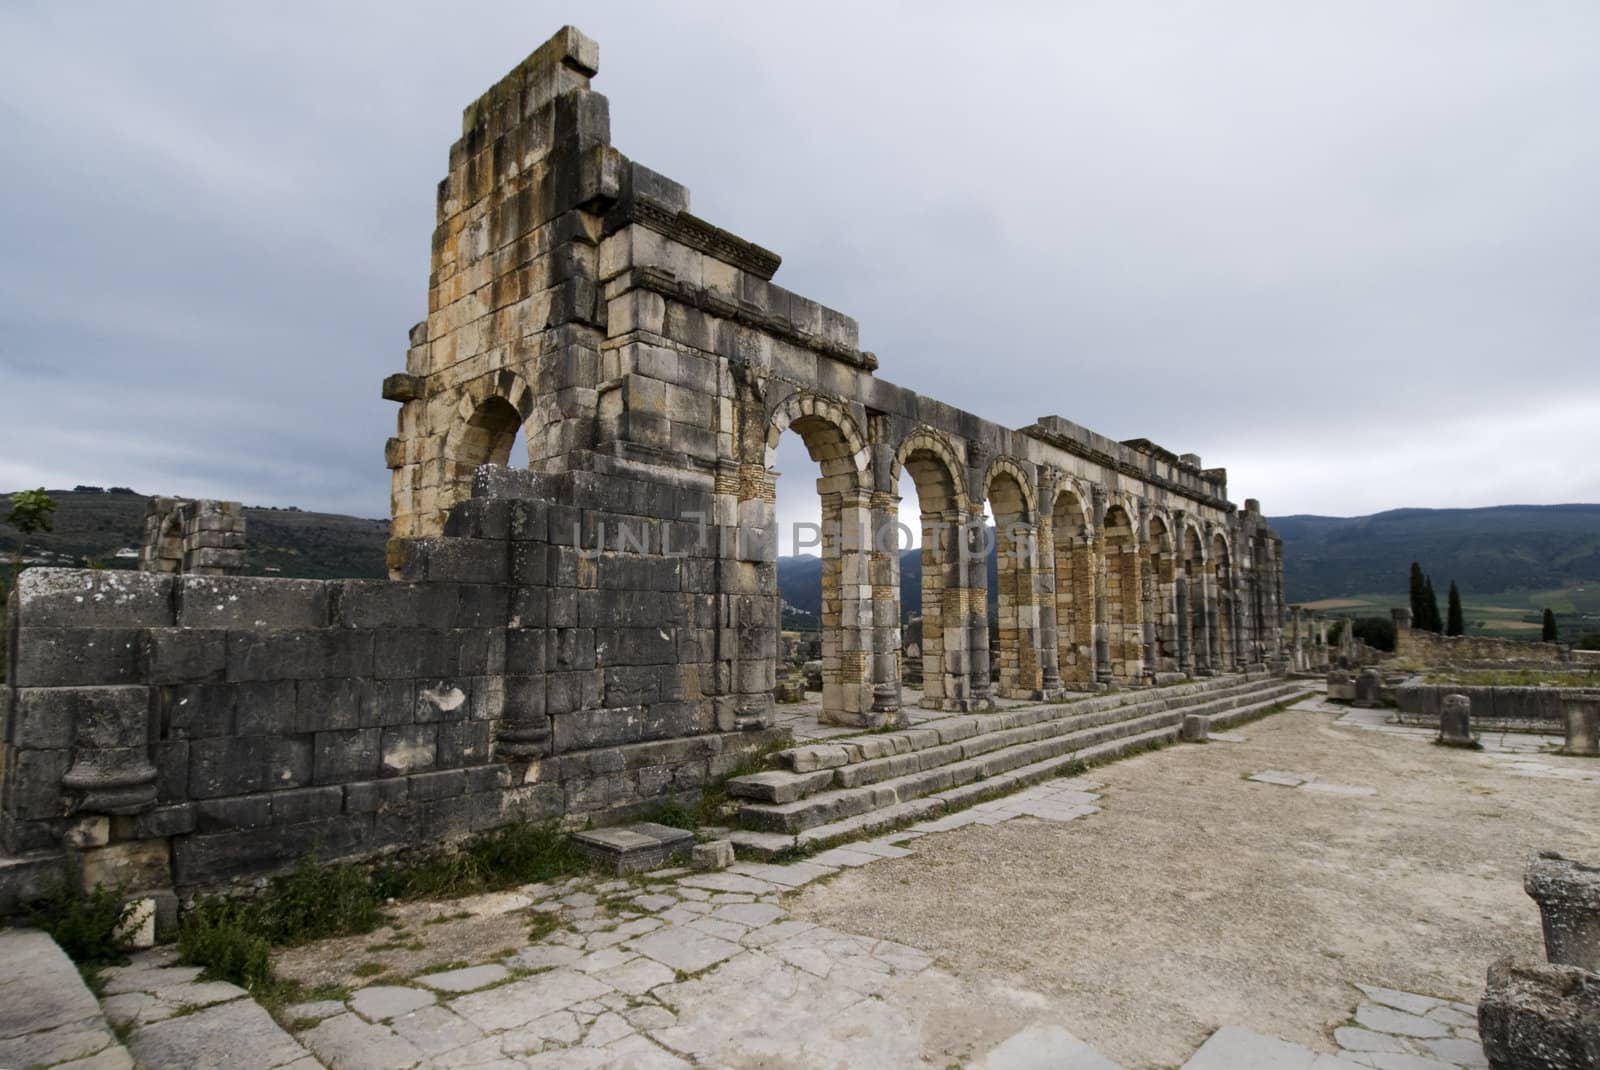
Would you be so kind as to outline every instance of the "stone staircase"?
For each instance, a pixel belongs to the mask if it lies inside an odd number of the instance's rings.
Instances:
[[[1160,688],[1090,696],[1073,701],[938,718],[901,730],[844,737],[788,749],[773,756],[778,768],[729,780],[728,791],[742,802],[737,817],[742,828],[730,837],[743,856],[772,857],[797,848],[807,849],[929,817],[1062,774],[1076,764],[1102,761],[1177,739],[1185,715],[1202,715],[1218,730],[1306,692],[1306,686],[1270,673],[1223,676]]]

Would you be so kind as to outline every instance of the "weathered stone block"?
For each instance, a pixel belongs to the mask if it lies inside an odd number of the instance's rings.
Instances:
[[[409,774],[429,770],[435,765],[437,751],[437,730],[435,724],[418,724],[383,729],[381,739],[381,773],[388,776]]]
[[[183,575],[179,578],[177,624],[186,628],[273,630],[323,628],[329,623],[329,587],[324,581],[230,576]]]
[[[342,787],[336,786],[320,786],[271,793],[271,820],[274,825],[296,824],[334,817],[342,812],[344,795]]]
[[[293,731],[298,713],[298,695],[296,682],[292,680],[249,682],[230,685],[234,698],[234,731],[240,735],[277,735]]]
[[[237,690],[236,685],[196,685],[159,688],[158,693],[162,738],[178,740],[220,737],[235,733]]]
[[[323,731],[315,733],[313,779],[318,785],[335,784],[350,780],[371,778],[378,775],[381,756],[382,730],[372,727],[353,730]]]
[[[366,685],[363,680],[351,677],[300,680],[296,684],[295,714],[293,732],[308,733],[342,729],[354,729],[361,724],[365,698]]]
[[[380,780],[352,783],[344,785],[346,812],[353,814],[392,810],[404,806],[409,798],[409,779],[400,777]]]
[[[226,668],[226,635],[225,631],[187,628],[158,628],[148,631],[148,681],[157,684],[204,683],[223,680]]]
[[[301,680],[328,677],[371,676],[373,668],[373,632],[365,630],[329,629],[310,631],[250,632],[230,632],[228,638],[228,679],[232,681]]]
[[[174,607],[175,577],[152,573],[117,570],[84,570],[33,567],[22,571],[15,592],[17,610],[12,622],[23,628],[107,629],[172,626],[175,622]]]
[[[694,836],[688,831],[646,822],[624,827],[589,830],[573,834],[573,844],[579,851],[616,874],[644,872],[687,858],[694,844]]]
[[[732,865],[735,857],[733,844],[727,840],[717,840],[693,845],[691,863],[695,869],[705,871],[723,870]]]
[[[329,584],[333,622],[340,627],[365,629],[374,628],[421,628],[440,629],[454,627],[463,595],[460,586],[446,583],[399,583],[388,581],[347,580]]]
[[[144,674],[145,632],[140,629],[24,627],[17,630],[17,644],[9,668],[11,685],[19,687],[73,687],[140,683]],[[41,569],[24,571],[24,577]]]
[[[1600,987],[1594,974],[1578,967],[1520,961],[1508,956],[1489,967],[1487,987],[1478,1005],[1478,1026],[1484,1053],[1492,1070],[1584,1070],[1600,1065]]]
[[[189,745],[189,793],[197,799],[246,794],[273,788],[297,787],[311,782],[313,763],[312,741],[308,738],[253,737],[194,740]]]

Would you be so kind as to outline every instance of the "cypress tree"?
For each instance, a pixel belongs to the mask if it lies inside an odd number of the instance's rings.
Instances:
[[[1424,582],[1424,599],[1427,616],[1427,622],[1426,629],[1436,634],[1441,633],[1443,621],[1439,609],[1435,591],[1431,582],[1431,576],[1426,576]]]
[[[1419,563],[1413,562],[1410,567],[1409,586],[1410,605],[1413,627],[1425,630],[1427,625],[1424,584],[1425,578]]]
[[[1542,641],[1549,642],[1554,642],[1558,640],[1558,631],[1555,616],[1552,610],[1547,607],[1543,610],[1542,633]]]
[[[1448,636],[1460,636],[1464,634],[1464,625],[1463,614],[1459,591],[1456,583],[1452,580],[1448,594],[1448,615],[1445,633]]]

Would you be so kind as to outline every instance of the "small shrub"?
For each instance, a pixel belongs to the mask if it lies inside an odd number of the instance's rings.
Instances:
[[[274,980],[270,959],[271,946],[266,937],[254,930],[251,904],[217,898],[203,900],[185,918],[178,932],[178,948],[184,961],[204,968],[207,974],[214,979],[227,981],[252,990],[270,986]]]
[[[373,882],[379,897],[401,899],[450,897],[532,883],[580,871],[588,865],[554,823],[536,824],[521,822],[475,836],[455,851],[412,864],[389,864],[378,871]]]
[[[114,964],[123,960],[122,942],[118,934],[121,927],[132,915],[138,904],[124,901],[127,890],[125,883],[112,886],[100,884],[86,894],[64,881],[53,886],[42,900],[27,909],[32,923],[50,935],[68,956],[81,966]]]
[[[383,922],[382,899],[366,872],[349,864],[321,865],[314,854],[302,857],[291,874],[274,878],[267,894],[252,904],[254,912],[252,928],[274,945],[292,946],[334,936],[355,935],[372,931]]]

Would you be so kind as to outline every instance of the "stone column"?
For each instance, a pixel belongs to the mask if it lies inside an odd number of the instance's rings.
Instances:
[[[875,725],[899,723],[901,706],[900,653],[900,541],[898,511],[900,499],[895,491],[879,489],[871,495],[872,540],[870,558],[873,645],[872,721]],[[880,455],[874,463],[885,479],[889,478],[891,452],[879,447]]]
[[[1053,478],[1044,478],[1040,485],[1040,508],[1036,529],[1034,588],[1034,603],[1038,608],[1038,656],[1043,690],[1048,693],[1059,691],[1063,685],[1059,661],[1060,640],[1057,605],[1055,532],[1052,511],[1045,505],[1055,499],[1055,483]]]
[[[149,755],[151,706],[151,688],[135,686],[108,686],[61,690],[58,700],[70,695],[74,704],[61,703],[73,712],[74,730],[71,764],[60,779],[63,789],[77,796],[73,810],[76,814],[133,815],[154,807],[157,798],[156,769]]]
[[[967,596],[968,651],[969,687],[974,710],[992,707],[994,690],[990,675],[987,587],[987,558],[988,550],[987,527],[980,502],[966,519],[962,537],[963,587]]]
[[[1106,608],[1106,596],[1108,561],[1107,541],[1104,535],[1106,504],[1104,494],[1098,487],[1092,493],[1094,540],[1090,559],[1093,572],[1093,613],[1094,679],[1102,685],[1108,685],[1113,680],[1113,669],[1111,664],[1109,626]]]
[[[1175,602],[1177,633],[1177,663],[1178,671],[1188,673],[1193,671],[1192,630],[1189,581],[1186,574],[1175,578]]]
[[[822,718],[825,722],[850,725],[870,725],[873,720],[874,694],[872,676],[876,647],[871,566],[872,510],[869,491],[853,488],[840,492],[823,494],[824,584],[824,622],[831,616],[839,622],[832,637],[824,632],[824,700]],[[834,617],[828,604],[830,587],[837,605]]]
[[[1548,961],[1553,964],[1575,966],[1593,973],[1600,972],[1600,868],[1585,865],[1551,852],[1543,852],[1529,864],[1525,876],[1525,891],[1539,905]]]
[[[1210,578],[1203,565],[1196,579],[1190,580],[1189,595],[1193,607],[1191,612],[1192,620],[1190,642],[1192,651],[1191,658],[1195,672],[1202,675],[1210,675],[1216,662],[1212,649],[1212,634],[1215,628]]]

